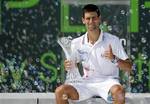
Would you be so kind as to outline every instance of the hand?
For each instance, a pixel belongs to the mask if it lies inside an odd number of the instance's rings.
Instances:
[[[114,59],[114,55],[113,54],[111,45],[109,43],[109,46],[107,50],[106,49],[103,55],[106,59],[113,60]]]
[[[66,71],[72,68],[72,61],[68,60],[65,60],[64,62],[64,66]]]

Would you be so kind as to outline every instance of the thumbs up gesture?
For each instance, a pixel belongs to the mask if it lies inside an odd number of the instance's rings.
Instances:
[[[111,45],[110,43],[108,49],[105,50],[103,55],[105,58],[110,60],[114,59],[114,57]]]

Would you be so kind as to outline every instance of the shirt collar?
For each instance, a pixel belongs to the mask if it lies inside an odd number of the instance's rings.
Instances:
[[[104,40],[104,34],[102,30],[101,29],[100,35],[97,41],[95,42],[98,43]],[[84,36],[83,43],[85,44],[89,44],[88,41],[88,35],[87,37],[88,32],[86,32]]]

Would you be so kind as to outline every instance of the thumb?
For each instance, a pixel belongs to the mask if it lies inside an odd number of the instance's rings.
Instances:
[[[109,46],[109,50],[112,51],[112,47],[110,43]]]

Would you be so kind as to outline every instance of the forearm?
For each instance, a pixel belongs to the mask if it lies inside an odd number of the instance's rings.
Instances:
[[[125,60],[123,60],[119,59],[117,63],[118,63],[118,67],[122,70],[129,72],[131,72],[132,68],[132,63],[129,59]]]

